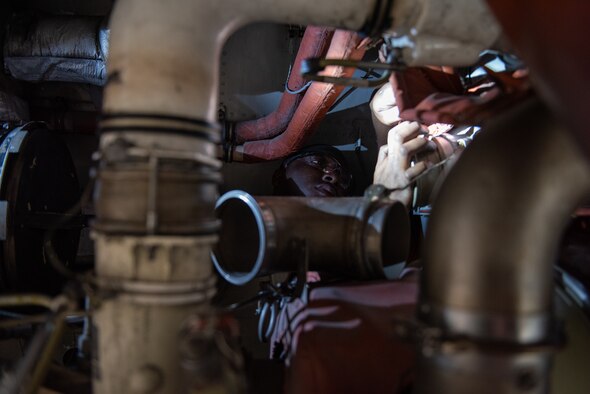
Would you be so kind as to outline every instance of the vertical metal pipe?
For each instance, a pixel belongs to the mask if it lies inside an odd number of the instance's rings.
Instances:
[[[110,295],[98,304],[94,317],[94,338],[97,342],[94,369],[94,391],[98,393],[175,393],[182,390],[178,352],[178,332],[184,318],[195,309],[205,312],[213,292],[209,252],[216,241],[217,221],[214,214],[220,163],[215,159],[220,127],[216,123],[220,51],[227,37],[240,27],[248,23],[259,21],[330,26],[359,30],[378,14],[382,17],[387,7],[376,7],[377,0],[358,2],[354,0],[325,1],[301,0],[263,0],[255,2],[232,0],[213,2],[206,0],[175,0],[171,1],[119,0],[110,19],[111,41],[107,83],[105,88],[100,143],[101,160],[95,200],[97,211],[95,230],[97,279],[102,293]]]
[[[590,167],[568,134],[555,120],[544,106],[536,102],[529,102],[496,122],[477,138],[465,152],[449,175],[435,202],[426,245],[425,267],[420,299],[419,318],[437,334],[423,345],[418,392],[467,393],[527,392],[545,392],[552,344],[555,336],[555,324],[552,311],[552,262],[556,255],[559,237],[576,205],[590,192]],[[460,338],[464,346],[454,346]]]

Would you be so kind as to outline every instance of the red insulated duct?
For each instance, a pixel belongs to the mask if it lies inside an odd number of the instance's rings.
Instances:
[[[273,112],[261,118],[242,122],[236,123],[235,128],[235,135],[236,143],[241,144],[247,141],[262,140],[272,138],[281,133],[286,129],[305,93],[305,89],[302,89],[306,82],[298,71],[301,67],[301,62],[308,58],[321,57],[325,55],[334,32],[333,28],[309,26],[306,29],[303,37],[286,86],[290,91],[286,89],[281,98],[278,108]],[[301,89],[303,90],[298,93],[292,93]]]
[[[302,147],[305,140],[316,128],[340,94],[345,86],[336,86],[332,84],[320,83],[313,83],[305,94],[285,132],[272,139],[248,142],[235,148],[233,155],[233,161],[253,162],[278,159],[286,156]],[[337,30],[334,34],[329,48],[326,57],[332,59],[344,59],[361,60],[366,50],[359,46],[360,40],[359,36],[353,32]],[[326,69],[325,74],[334,77],[351,77],[356,69],[331,66]]]

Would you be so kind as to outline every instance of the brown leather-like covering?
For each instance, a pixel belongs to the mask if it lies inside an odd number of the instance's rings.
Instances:
[[[590,2],[585,0],[487,0],[489,4],[514,48],[530,69],[532,78],[535,82],[535,87],[546,102],[571,128],[588,155],[590,153],[590,133],[588,129],[588,106],[590,102],[590,47],[589,32]]]
[[[475,92],[465,92],[457,75],[444,72],[435,68],[417,67],[392,74],[391,82],[395,92],[396,100],[400,110],[400,118],[409,121],[417,121],[423,124],[430,125],[436,123],[444,123],[456,125],[478,125],[532,94],[527,77],[518,77],[505,73],[494,73],[488,70],[489,79],[494,82],[494,86],[487,88],[483,88]]]
[[[417,295],[417,284],[415,277],[408,280],[345,285],[313,289],[308,303],[299,314],[291,315],[293,332],[292,355],[286,373],[285,392],[290,394],[327,393],[397,393],[408,392],[415,379],[416,350],[415,345],[411,340],[402,339],[395,334],[394,321],[411,321],[415,315],[415,302]]]

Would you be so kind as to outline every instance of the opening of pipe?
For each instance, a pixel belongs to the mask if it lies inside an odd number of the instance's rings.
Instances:
[[[243,285],[255,278],[262,266],[265,256],[266,236],[264,223],[259,205],[250,194],[238,190],[225,193],[218,201],[216,205],[216,213],[222,223],[218,243],[214,248],[211,256],[216,269],[225,280],[235,285]]]

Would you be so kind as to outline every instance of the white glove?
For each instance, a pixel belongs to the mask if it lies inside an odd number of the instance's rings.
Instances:
[[[382,185],[389,189],[397,189],[390,194],[390,198],[400,201],[409,207],[412,200],[412,190],[410,187],[411,182],[433,164],[422,161],[418,162],[410,167],[411,158],[419,152],[430,151],[436,149],[436,145],[428,139],[418,123],[404,121],[395,126],[388,132],[387,141],[387,145],[383,145],[380,149],[377,162],[375,169],[373,183]]]

